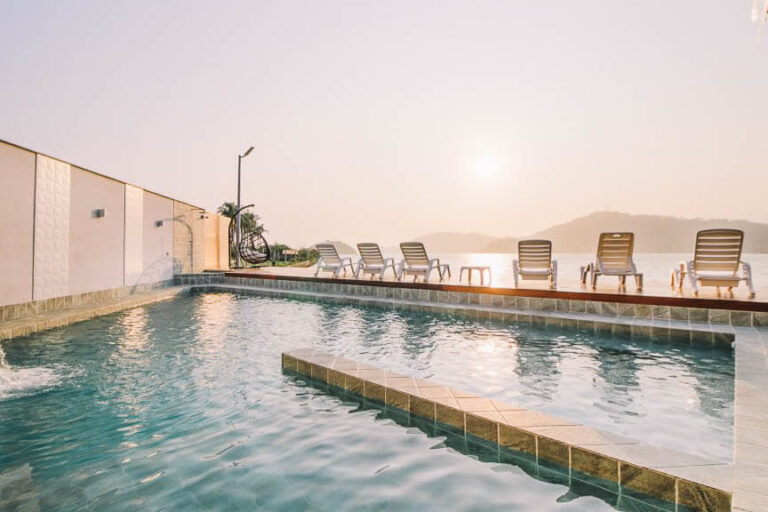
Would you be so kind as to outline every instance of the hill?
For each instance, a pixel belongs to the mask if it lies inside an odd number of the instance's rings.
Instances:
[[[593,213],[524,237],[528,239],[539,238],[552,240],[555,252],[592,252],[596,249],[597,237],[602,231],[633,231],[636,235],[636,251],[655,253],[692,253],[696,231],[718,227],[740,229],[745,232],[744,253],[768,253],[768,225],[740,220],[714,219],[689,219],[669,216],[637,215],[611,211]],[[417,238],[433,252],[477,252],[516,253],[518,238],[512,237],[502,238],[474,233],[435,233]]]

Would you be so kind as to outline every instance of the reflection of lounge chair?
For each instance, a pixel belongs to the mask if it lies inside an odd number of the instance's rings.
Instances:
[[[419,275],[423,276],[424,281],[427,282],[432,271],[437,270],[441,281],[443,280],[445,271],[450,276],[450,268],[448,264],[441,264],[438,258],[431,259],[428,257],[423,244],[419,242],[405,242],[400,244],[400,247],[404,258],[399,265],[397,273],[398,280],[402,279],[403,274],[410,274],[414,276],[414,282]]]
[[[555,288],[557,283],[557,261],[552,259],[552,245],[550,241],[546,240],[526,240],[518,242],[518,259],[513,260],[513,274],[515,287],[518,287],[518,278],[526,280],[548,280],[551,288]]]
[[[319,254],[319,258],[315,275],[316,276],[322,271],[332,271],[336,279],[342,271],[346,274],[346,267],[349,266],[350,271],[354,273],[354,269],[352,263],[351,258],[347,257],[340,257],[335,245],[328,243],[322,243],[315,246]]]
[[[751,272],[751,267],[748,263],[741,261],[744,234],[742,230],[730,229],[709,229],[698,232],[696,237],[694,259],[690,261],[680,263],[680,268],[672,270],[671,283],[674,288],[676,280],[678,287],[682,289],[684,279],[687,274],[695,294],[698,294],[698,285],[717,287],[719,293],[721,287],[727,287],[729,292],[743,280],[749,289],[750,299],[755,296]],[[742,276],[738,275],[740,265]]]
[[[626,232],[622,233],[600,233],[596,261],[580,269],[582,284],[586,284],[587,276],[591,274],[590,283],[592,288],[596,289],[597,279],[600,275],[610,276],[618,276],[620,287],[626,287],[626,276],[634,276],[638,291],[643,289],[643,274],[638,272],[633,260],[634,238],[634,233]]]
[[[361,257],[357,264],[355,273],[355,277],[359,278],[361,272],[365,274],[370,274],[372,278],[378,274],[380,280],[382,280],[387,269],[391,267],[396,277],[397,272],[393,258],[384,258],[378,244],[374,243],[358,243],[357,247]]]

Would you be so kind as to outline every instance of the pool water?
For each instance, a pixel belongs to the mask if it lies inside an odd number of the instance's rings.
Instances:
[[[733,357],[731,351],[599,338],[561,330],[555,331],[435,315],[220,293],[191,295],[3,343],[9,369],[0,369],[0,510],[8,510],[350,510],[599,510],[612,508],[596,497],[579,495],[563,485],[535,479],[516,466],[483,461],[418,428],[404,426],[354,401],[330,395],[280,371],[280,352],[310,345],[383,367],[517,403],[650,442],[725,460],[731,459],[733,404]]]

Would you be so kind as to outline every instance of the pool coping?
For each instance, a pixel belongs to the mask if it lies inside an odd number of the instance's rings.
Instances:
[[[519,406],[487,398],[436,383],[381,369],[356,361],[311,348],[305,348],[282,353],[281,367],[345,391],[385,405],[394,407],[424,419],[453,427],[460,433],[480,438],[500,446],[529,454],[569,470],[616,484],[616,492],[621,487],[667,502],[697,509],[721,511],[730,510],[733,490],[733,466],[677,451],[645,444],[638,441]]]
[[[174,298],[179,295],[190,291],[190,287],[180,286],[171,286],[148,291],[144,291],[132,295],[113,297],[77,305],[73,305],[9,320],[0,323],[0,341],[26,336],[42,331],[62,327],[94,318],[153,303]]]
[[[416,282],[387,280],[317,277],[263,273],[248,271],[229,270],[204,272],[212,274],[222,273],[227,277],[235,278],[297,281],[308,283],[334,283],[350,285],[363,285],[377,287],[469,293],[534,298],[588,301],[658,306],[695,308],[766,313],[760,317],[767,322],[762,325],[768,325],[768,301],[734,299],[728,298],[686,297],[621,293],[588,290],[580,291],[567,291],[531,288],[517,288],[454,284],[437,282]]]

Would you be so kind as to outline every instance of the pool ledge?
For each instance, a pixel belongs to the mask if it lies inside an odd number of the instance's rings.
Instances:
[[[615,483],[617,489],[623,488],[667,502],[699,510],[730,511],[733,492],[733,466],[677,451],[646,445],[632,439],[582,425],[518,406],[482,397],[442,385],[377,368],[311,348],[282,353],[283,368],[379,403],[399,409],[424,419],[455,428],[461,433],[483,439],[509,449],[526,453],[569,470],[569,474],[580,473],[602,480]]]
[[[172,286],[101,300],[79,305],[66,306],[50,311],[30,314],[16,319],[0,322],[0,341],[30,335],[37,332],[64,326],[102,316],[172,298],[189,291],[189,287],[177,286]]]

